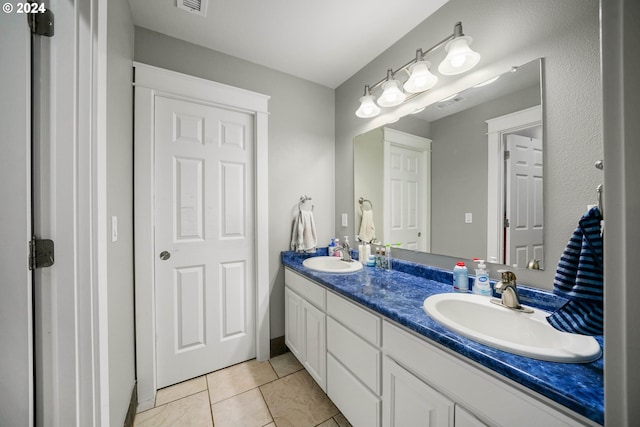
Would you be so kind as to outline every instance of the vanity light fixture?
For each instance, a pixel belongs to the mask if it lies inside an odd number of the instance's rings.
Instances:
[[[364,95],[360,99],[361,104],[357,111],[356,110],[356,115],[361,118],[368,118],[377,116],[381,112],[380,108],[376,105],[374,97],[370,94],[370,90],[368,85],[366,85]]]
[[[469,45],[472,43],[472,38],[464,35],[462,31],[462,26],[459,22],[454,28],[454,32],[453,39],[446,43],[445,49],[448,53],[445,58],[438,67],[438,71],[444,75],[456,75],[468,71],[477,65],[480,59],[480,55],[476,52],[470,49]]]
[[[424,55],[421,48],[416,51],[416,62],[408,68],[410,74],[409,79],[404,83],[403,87],[406,92],[413,93],[417,93],[425,91],[432,88],[438,82],[438,77],[432,74],[429,69],[431,65],[429,61],[424,61]]]
[[[382,95],[378,98],[377,102],[379,106],[386,107],[390,107],[399,105],[406,100],[406,95],[400,88],[400,82],[394,78],[394,73],[390,68],[387,73],[387,77],[386,81],[382,85],[383,91]]]
[[[365,86],[365,94],[360,99],[361,104],[356,113],[357,117],[368,118],[377,116],[381,110],[376,106],[387,107],[396,106],[418,94],[432,88],[438,82],[438,77],[431,73],[430,68],[431,64],[424,59],[426,55],[444,46],[448,54],[438,67],[439,74],[452,75],[463,73],[475,67],[480,59],[480,55],[469,48],[472,38],[464,35],[461,22],[457,22],[452,34],[434,46],[423,53],[422,49],[416,50],[416,57],[395,71],[388,69],[386,77],[375,84]],[[402,71],[408,72],[409,76],[403,85],[395,76]],[[371,91],[378,88],[382,88],[383,92],[376,101]]]

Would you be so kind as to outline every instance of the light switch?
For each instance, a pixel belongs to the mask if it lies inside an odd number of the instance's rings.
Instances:
[[[472,213],[465,213],[465,223],[469,224],[472,223]]]
[[[348,215],[347,213],[343,213],[341,216],[341,219],[342,227],[348,227]]]
[[[118,239],[118,220],[117,216],[112,216],[111,221],[111,232],[112,230],[111,236],[112,242],[116,242]]]

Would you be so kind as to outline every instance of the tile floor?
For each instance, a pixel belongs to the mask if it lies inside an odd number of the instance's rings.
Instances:
[[[228,427],[351,427],[349,423],[291,353],[285,353],[266,362],[259,362],[252,360],[159,390],[156,397],[155,408],[136,414],[133,427]]]

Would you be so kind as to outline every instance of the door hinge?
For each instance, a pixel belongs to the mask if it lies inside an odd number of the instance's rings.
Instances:
[[[37,8],[32,10],[27,16],[28,23],[31,30],[32,34],[48,37],[52,37],[54,34],[54,13],[49,9],[44,8],[44,4],[32,2],[30,4]]]
[[[503,223],[504,228],[508,228],[510,227],[510,223],[508,218],[505,217]]]
[[[54,263],[54,241],[47,239],[36,239],[35,235],[29,243],[29,269],[33,270],[37,268],[43,268],[52,266]]]
[[[504,160],[509,160],[510,156],[510,151],[508,150],[507,149],[504,153]]]

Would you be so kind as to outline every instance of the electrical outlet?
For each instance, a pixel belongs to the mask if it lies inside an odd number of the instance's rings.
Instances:
[[[472,223],[472,213],[465,213],[465,223],[469,224]]]

